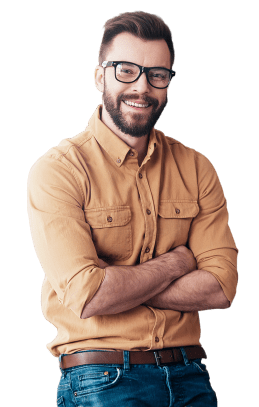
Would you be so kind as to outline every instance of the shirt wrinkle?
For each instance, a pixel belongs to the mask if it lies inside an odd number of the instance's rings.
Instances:
[[[235,295],[237,280],[236,260],[237,250],[228,225],[228,214],[222,189],[213,166],[203,155],[154,129],[150,133],[147,154],[139,168],[137,160],[137,153],[112,132],[100,119],[100,105],[90,120],[87,128],[77,136],[63,141],[40,158],[31,169],[28,182],[28,211],[34,245],[45,274],[42,290],[42,307],[45,318],[57,327],[57,336],[47,346],[54,356],[86,349],[149,350],[200,344],[200,327],[198,313],[156,309],[142,305],[118,314],[97,316],[86,319],[80,318],[84,305],[91,300],[99,288],[105,276],[105,269],[99,268],[99,258],[111,265],[136,265],[157,257],[181,245],[189,247],[197,260],[198,267],[208,271],[216,277],[229,301],[232,302]]]
[[[66,163],[64,163],[70,171],[70,172],[74,178],[76,182],[81,194],[82,200],[84,200],[84,193],[81,186],[79,179],[78,179],[76,174],[72,166],[69,165],[67,161]],[[63,160],[62,161],[63,163]],[[87,177],[87,174],[86,175]]]

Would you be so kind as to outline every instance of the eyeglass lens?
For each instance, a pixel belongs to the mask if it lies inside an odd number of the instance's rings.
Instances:
[[[116,77],[119,81],[128,83],[132,82],[137,79],[140,73],[140,68],[136,65],[132,63],[121,63],[116,66]],[[149,82],[156,87],[162,88],[167,86],[169,82],[170,78],[170,73],[166,69],[160,68],[154,68],[148,71],[148,76]]]

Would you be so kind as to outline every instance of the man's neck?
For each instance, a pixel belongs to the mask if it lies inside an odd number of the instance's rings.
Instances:
[[[123,133],[114,123],[107,111],[103,108],[102,107],[101,114],[101,120],[109,129],[129,146],[133,149],[137,151],[138,155],[138,160],[139,166],[140,166],[146,155],[148,146],[149,135],[147,134],[140,137],[134,137],[128,134]]]

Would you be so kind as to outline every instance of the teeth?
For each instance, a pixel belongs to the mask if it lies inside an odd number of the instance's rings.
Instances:
[[[149,104],[140,104],[128,101],[124,101],[124,103],[130,106],[139,107],[145,108],[149,106]]]

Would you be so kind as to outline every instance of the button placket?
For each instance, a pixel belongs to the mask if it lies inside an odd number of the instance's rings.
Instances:
[[[154,328],[153,335],[153,343],[156,349],[157,348],[163,348],[164,344],[164,338],[165,324],[165,320],[166,320],[164,312],[161,310],[157,309],[156,308],[155,313],[157,320],[157,322]]]
[[[156,225],[154,217],[152,214],[154,210],[153,205],[153,199],[148,181],[146,176],[145,167],[143,164],[140,171],[137,175],[137,184],[141,197],[141,201],[144,218],[145,224],[145,232],[142,251],[141,258],[141,262],[147,261],[151,259],[155,242]]]

